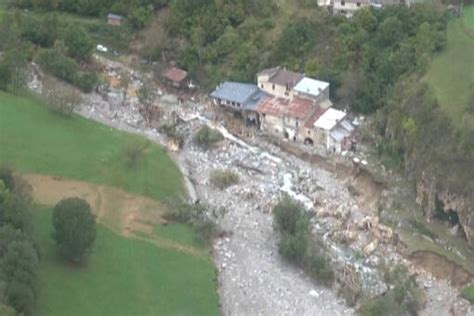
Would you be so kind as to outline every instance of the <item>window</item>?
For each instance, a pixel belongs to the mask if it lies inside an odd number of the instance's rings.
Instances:
[[[275,84],[272,85],[272,90],[275,90]]]
[[[289,92],[287,91],[283,94],[285,94],[285,96],[289,96]]]
[[[308,131],[308,135],[311,135],[311,131],[309,129]]]
[[[345,6],[345,1],[341,1],[341,6]]]
[[[358,8],[359,7],[361,6],[361,3],[359,2],[356,3]]]
[[[264,89],[264,85],[262,84],[261,83],[261,88]]]
[[[299,121],[296,121],[295,124],[296,127],[299,127]]]
[[[232,102],[232,106],[235,106],[236,105],[235,102]]]

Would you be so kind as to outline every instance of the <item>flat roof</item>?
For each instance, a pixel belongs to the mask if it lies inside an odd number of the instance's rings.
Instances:
[[[312,78],[304,77],[294,88],[295,91],[302,93],[308,94],[312,96],[317,96],[324,90],[329,86],[329,83],[324,81],[320,81]]]
[[[326,130],[330,130],[341,120],[346,116],[346,113],[332,108],[330,108],[314,123],[314,127],[319,128]]]

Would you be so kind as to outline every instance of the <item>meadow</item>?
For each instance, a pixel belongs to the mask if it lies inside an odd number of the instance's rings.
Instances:
[[[116,130],[75,115],[70,117],[59,114],[40,104],[41,102],[30,97],[19,97],[0,92],[0,161],[10,165],[22,172],[45,174],[117,187],[126,191],[163,201],[184,195],[181,173],[163,148],[141,137]],[[143,149],[135,167],[129,165],[126,151],[135,146]]]

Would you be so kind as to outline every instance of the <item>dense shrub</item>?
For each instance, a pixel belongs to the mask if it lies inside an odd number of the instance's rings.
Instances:
[[[197,235],[200,242],[203,242],[210,245],[213,239],[218,235],[219,231],[218,227],[208,216],[208,210],[206,206],[199,204],[190,204],[179,201],[176,203],[172,203],[169,207],[169,211],[165,214],[165,218],[168,220],[189,225],[193,228]]]
[[[207,149],[211,148],[214,144],[224,139],[224,138],[220,132],[216,130],[209,128],[206,124],[199,129],[199,130],[194,136],[193,140],[195,144],[202,148],[203,149]]]
[[[73,82],[72,83],[76,86],[82,91],[88,93],[93,91],[99,80],[97,74],[94,72],[84,71],[86,72],[78,72],[74,78]]]
[[[61,256],[68,261],[77,262],[82,261],[91,249],[96,237],[96,226],[95,217],[92,213],[90,206],[85,200],[78,198],[66,198],[57,203],[53,210],[53,215],[52,219],[53,229],[52,237],[59,249]]]
[[[79,66],[75,60],[64,55],[56,49],[45,49],[40,52],[37,59],[39,64],[42,66],[45,71],[55,76],[56,77],[74,85],[84,92],[88,93],[93,90],[98,81],[97,75],[93,72],[85,71],[81,71]]]
[[[30,211],[31,192],[22,179],[15,175],[11,169],[0,167],[0,315],[34,315],[36,302],[37,273],[40,256],[36,245],[32,238],[32,219]]]
[[[302,205],[292,200],[288,197],[284,197],[282,201],[273,209],[275,230],[280,234],[280,240],[278,244],[279,252],[283,257],[299,266],[314,279],[319,281],[329,286],[334,280],[334,273],[329,263],[323,244],[311,234],[309,216]]]
[[[239,175],[229,170],[215,170],[211,172],[210,177],[210,183],[215,187],[221,190],[222,190],[228,187],[237,184],[239,181]]]
[[[362,305],[359,311],[362,316],[394,315],[418,315],[419,310],[423,307],[425,299],[423,290],[419,288],[413,275],[409,275],[406,267],[400,265],[387,272],[385,278],[388,283],[392,285],[392,288],[387,292],[381,296],[371,300]]]
[[[183,148],[185,140],[185,138],[183,134],[178,131],[174,125],[166,124],[164,124],[159,127],[159,131],[164,134],[169,138],[177,142],[179,149]]]

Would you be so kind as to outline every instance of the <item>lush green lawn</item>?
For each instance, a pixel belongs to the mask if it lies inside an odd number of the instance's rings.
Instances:
[[[465,16],[463,20],[457,19],[453,19],[448,26],[448,39],[447,46],[441,54],[434,59],[427,74],[427,79],[441,105],[453,120],[459,126],[465,112],[468,98],[471,91],[471,85],[474,85],[474,37],[466,31],[465,22],[473,20],[474,14],[474,5],[465,9]]]
[[[218,315],[218,301],[214,286],[214,268],[210,259],[199,258],[173,251],[160,249],[148,243],[119,236],[103,227],[99,226],[98,235],[93,253],[84,267],[76,267],[65,264],[57,258],[51,238],[51,209],[38,210],[35,216],[36,230],[38,234],[42,254],[38,306],[39,316],[84,316],[105,315],[124,316],[141,315]]]
[[[464,297],[469,300],[473,305],[474,303],[474,284],[473,284],[470,286],[465,288],[462,293],[463,297]]]
[[[78,116],[70,117],[65,117],[55,113],[43,106],[38,105],[36,101],[30,98],[17,97],[0,92],[0,163],[7,163],[24,172],[42,173],[115,186],[130,192],[145,195],[162,201],[184,193],[181,174],[179,170],[163,149],[140,137],[118,131]],[[135,168],[128,168],[126,150],[132,144],[141,144],[146,147],[143,156]]]

